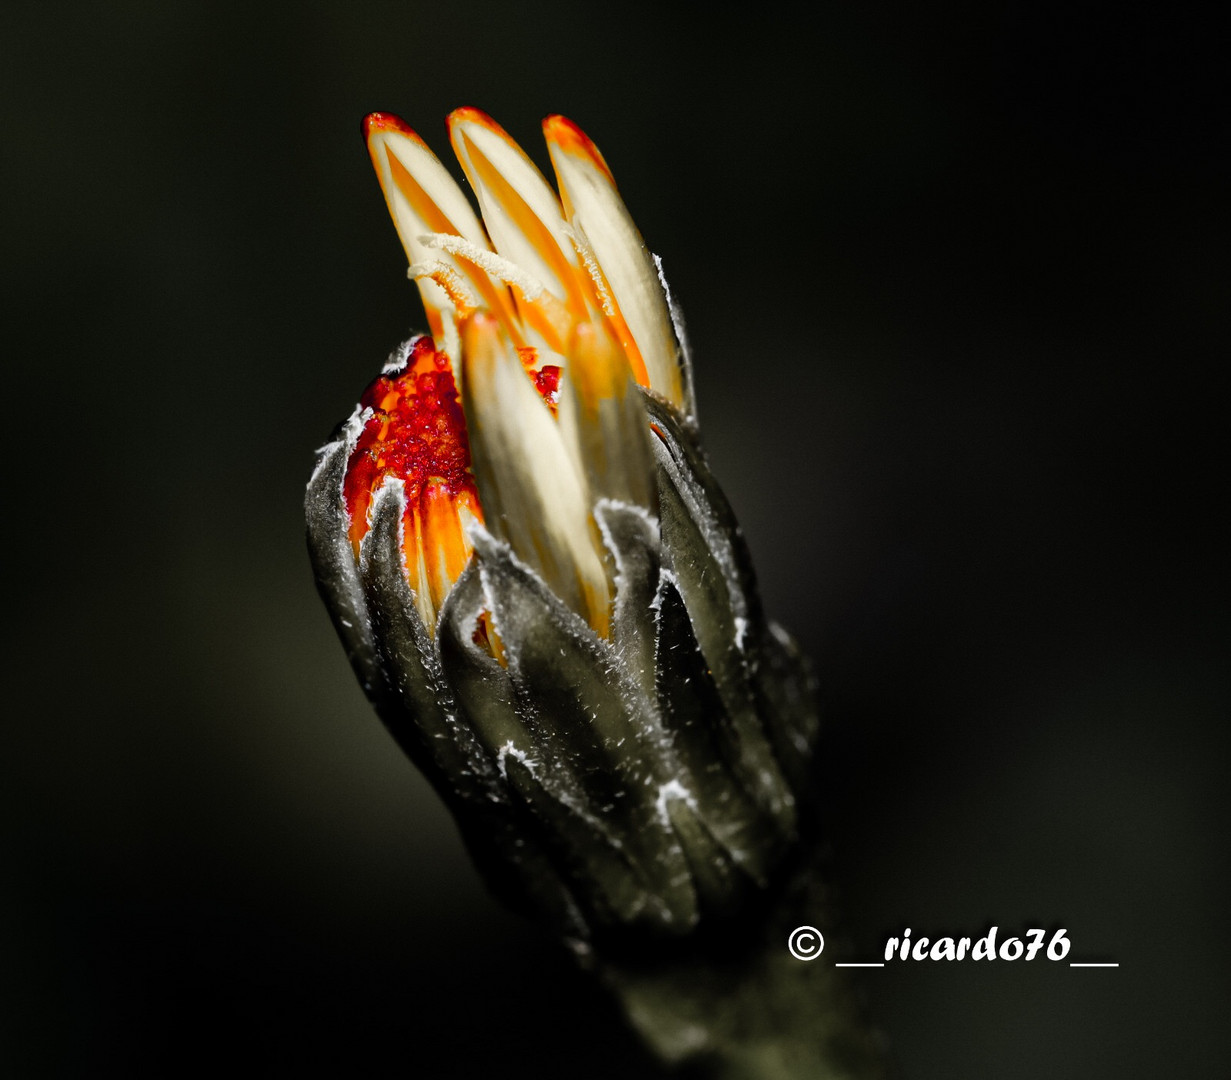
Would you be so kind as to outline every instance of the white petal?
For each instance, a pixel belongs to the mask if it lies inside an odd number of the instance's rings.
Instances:
[[[465,373],[463,398],[476,481],[487,530],[508,543],[519,558],[537,572],[564,603],[583,616],[598,633],[605,635],[609,620],[610,595],[596,528],[590,516],[586,481],[555,420],[527,376],[521,360],[495,320],[479,314],[465,322],[462,332]]]
[[[456,110],[448,119],[453,148],[477,196],[488,233],[498,254],[520,267],[572,310],[574,317],[585,317],[585,299],[579,283],[580,265],[564,221],[559,199],[527,155],[496,123],[477,109],[467,108]],[[522,312],[528,322],[535,323],[535,313],[523,307]],[[559,352],[565,343],[556,341],[552,346]]]
[[[650,431],[641,397],[636,389],[623,353],[612,336],[605,319],[576,325],[570,344],[571,365],[561,382],[558,409],[558,425],[588,479],[591,504],[602,497],[656,512],[657,505]]]
[[[684,407],[684,395],[677,349],[669,308],[652,258],[618,192],[613,177],[597,148],[572,122],[558,115],[544,120],[544,132],[568,219],[580,243],[591,251],[643,363],[649,387],[677,406]]]
[[[488,239],[467,198],[442,163],[411,128],[392,114],[374,113],[365,118],[364,130],[369,152],[400,239],[420,289],[434,337],[440,345],[446,335],[442,313],[458,305],[461,296],[501,315],[512,312],[507,289],[472,263],[423,243],[424,235],[444,233],[459,236],[479,248],[490,251]]]

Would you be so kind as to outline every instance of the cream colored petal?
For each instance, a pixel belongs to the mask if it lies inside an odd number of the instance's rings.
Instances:
[[[543,123],[545,135],[567,217],[583,250],[588,249],[601,273],[600,291],[606,288],[619,312],[612,320],[618,331],[622,319],[636,348],[628,349],[634,374],[638,374],[634,352],[640,356],[650,388],[681,408],[685,402],[676,342],[667,301],[654,262],[618,192],[610,170],[598,149],[575,124],[561,116],[550,116]]]
[[[483,220],[496,251],[544,286],[558,301],[563,301],[576,318],[586,317],[585,294],[581,287],[580,265],[564,221],[559,199],[527,155],[495,122],[477,109],[463,108],[450,115],[448,123],[454,150],[479,200]],[[521,311],[526,321],[537,326],[537,313],[523,304]],[[564,342],[556,340],[551,347],[562,352]],[[550,339],[551,328],[540,328]]]
[[[447,170],[417,134],[395,115],[374,112],[364,119],[365,138],[388,207],[424,301],[433,335],[440,345],[446,336],[443,312],[472,302],[506,317],[512,311],[507,289],[471,262],[458,260],[451,254],[423,243],[424,235],[445,234],[459,236],[474,246],[490,251],[488,239],[467,198]]]
[[[462,334],[465,371],[463,401],[472,452],[472,462],[487,529],[510,545],[516,555],[542,577],[549,587],[599,633],[606,634],[609,620],[610,593],[596,529],[590,515],[586,481],[556,422],[526,374],[521,361],[496,320],[478,314],[463,325]]]
[[[657,509],[651,436],[640,394],[636,390],[623,350],[617,344],[605,319],[577,325],[570,343],[571,364],[561,386],[557,421],[588,479],[591,504],[602,498],[630,503],[655,513]]]

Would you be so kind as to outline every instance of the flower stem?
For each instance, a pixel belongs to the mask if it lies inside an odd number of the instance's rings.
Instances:
[[[888,1074],[885,1041],[861,1016],[853,990],[843,972],[834,968],[831,951],[813,961],[798,961],[787,949],[787,938],[795,927],[806,924],[824,928],[834,924],[832,900],[819,875],[818,858],[810,858],[782,883],[772,898],[740,920],[650,952],[609,957],[598,965],[603,979],[618,998],[630,1022],[654,1053],[669,1066],[688,1064],[705,1080],[879,1080]]]

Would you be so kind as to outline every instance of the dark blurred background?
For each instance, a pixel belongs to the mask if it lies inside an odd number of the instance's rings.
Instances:
[[[690,320],[706,445],[748,533],[768,609],[797,635],[821,672],[828,711],[821,761],[836,881],[855,951],[872,959],[890,934],[955,935],[1066,926],[1077,958],[1119,960],[1117,971],[1049,964],[905,965],[865,974],[860,987],[906,1078],[1213,1075],[1228,1054],[1225,805],[1228,609],[1217,587],[1226,475],[1212,467],[1226,421],[1218,383],[1226,359],[1226,126],[1213,33],[1178,10],[1026,4],[813,7],[806,18],[769,6],[527,3],[6,4],[0,13],[7,510],[4,860],[0,878],[0,1072],[18,1077],[228,1071],[594,1078],[654,1075],[597,990],[484,892],[447,816],[371,715],[316,596],[302,541],[301,497],[317,448],[421,314],[357,129],[366,110],[399,111],[445,155],[444,115],[462,103],[488,109],[546,169],[537,123],[549,111],[569,114],[600,144]]]

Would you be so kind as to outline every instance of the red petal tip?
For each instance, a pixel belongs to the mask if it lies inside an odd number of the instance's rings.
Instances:
[[[373,112],[366,115],[363,119],[361,127],[365,141],[370,141],[375,135],[392,132],[403,134],[420,142],[422,141],[415,131],[403,120],[395,114],[383,112]]]
[[[485,112],[477,108],[469,106],[463,106],[450,113],[446,120],[447,127],[451,135],[456,126],[465,123],[469,123],[484,127],[499,134],[507,139],[507,134],[501,126]]]
[[[601,153],[593,142],[575,122],[561,115],[555,114],[544,119],[542,127],[545,140],[550,144],[554,144],[565,152],[584,157],[599,167],[614,185],[614,178]]]

